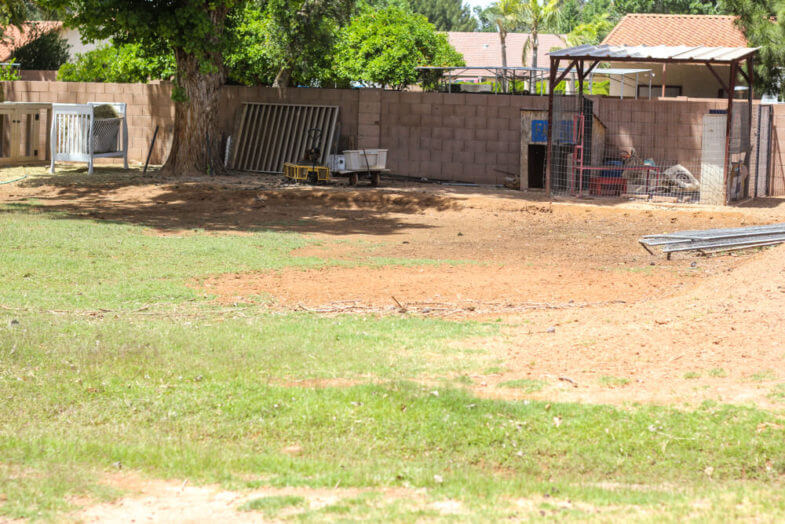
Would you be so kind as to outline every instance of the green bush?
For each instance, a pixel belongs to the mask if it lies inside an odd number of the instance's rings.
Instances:
[[[15,67],[15,59],[12,59],[4,65],[0,66],[0,81],[12,81],[19,80],[20,76],[19,72],[19,68]]]
[[[109,45],[101,47],[83,54],[77,54],[76,62],[64,64],[60,67],[57,77],[59,81],[82,82],[100,82],[143,83],[153,79],[169,79],[173,77],[175,72],[174,58],[170,53],[158,52],[154,49],[145,49],[139,44],[126,44],[119,46]]]

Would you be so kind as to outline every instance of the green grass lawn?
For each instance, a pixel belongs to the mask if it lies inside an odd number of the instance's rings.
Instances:
[[[155,477],[221,484],[234,490],[260,486],[359,487],[368,491],[314,511],[295,496],[258,498],[237,509],[269,517],[286,508],[294,520],[439,518],[440,514],[414,500],[385,500],[384,488],[410,489],[429,500],[458,499],[468,520],[512,517],[531,518],[668,520],[747,518],[784,519],[785,430],[782,413],[709,404],[691,411],[652,406],[614,407],[540,402],[481,400],[460,387],[497,361],[472,346],[471,339],[499,332],[494,322],[456,322],[418,317],[337,316],[329,319],[304,312],[274,313],[261,304],[222,306],[192,284],[215,273],[329,265],[336,261],[290,257],[290,251],[309,242],[297,234],[258,232],[248,236],[205,234],[155,236],[137,225],[79,220],[45,212],[33,204],[0,207],[0,478],[0,516],[55,519],[74,508],[73,495],[86,495],[98,502],[122,495],[99,481],[119,467]],[[304,379],[326,379],[325,387],[297,386]],[[515,500],[533,499],[534,509],[522,510]],[[528,380],[504,386],[536,390]],[[427,388],[415,381],[450,378]],[[284,449],[294,444],[302,450],[294,457]],[[331,386],[330,379],[342,380],[342,387]]]

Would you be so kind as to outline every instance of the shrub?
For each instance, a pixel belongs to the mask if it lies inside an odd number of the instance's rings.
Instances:
[[[175,70],[174,58],[170,53],[158,52],[154,49],[145,49],[139,44],[126,44],[119,46],[109,45],[103,46],[83,54],[78,54],[75,62],[64,64],[59,69],[57,78],[62,81],[81,82],[101,82],[142,83],[152,79],[170,79],[174,76]]]

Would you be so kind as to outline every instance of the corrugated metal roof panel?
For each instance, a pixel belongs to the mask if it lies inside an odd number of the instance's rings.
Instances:
[[[609,61],[618,60],[649,60],[683,62],[707,61],[714,62],[729,62],[746,57],[756,52],[758,48],[738,47],[675,46],[667,46],[663,45],[655,46],[616,46],[605,44],[601,45],[584,45],[550,52],[550,57],[569,58],[585,58],[604,59]]]

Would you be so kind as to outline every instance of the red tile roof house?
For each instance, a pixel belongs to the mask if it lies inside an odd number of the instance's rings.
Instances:
[[[502,67],[501,43],[497,32],[447,32],[448,41],[458,52],[462,54],[467,67]],[[506,38],[507,60],[508,67],[533,66],[531,46],[527,51],[524,64],[523,57],[523,49],[527,39],[530,35],[526,33],[508,33]],[[538,34],[539,46],[537,56],[537,66],[547,68],[550,62],[547,53],[554,48],[563,48],[570,47],[566,44],[565,35],[551,34]],[[490,78],[488,74],[482,75],[478,74],[475,79]]]
[[[498,33],[492,32],[447,32],[449,42],[459,53],[463,54],[467,66],[478,67],[491,66],[499,68],[502,64],[501,46]],[[507,66],[512,67],[520,67],[524,65],[522,61],[522,51],[529,34],[525,33],[508,33],[506,38],[507,58]],[[566,48],[565,35],[549,34],[539,34],[538,67],[549,67],[549,60],[547,53],[554,48]],[[532,66],[532,51],[530,47],[527,51],[525,66]]]
[[[22,24],[20,28],[10,25],[5,28],[0,43],[0,62],[7,62],[11,57],[16,49],[31,41],[32,33],[31,28],[34,23],[45,33],[56,31],[59,32],[61,37],[65,39],[71,47],[69,50],[72,60],[77,53],[83,53],[101,46],[103,42],[85,44],[81,42],[81,36],[78,30],[64,27],[62,21],[29,21]],[[45,78],[39,74],[26,78],[25,72],[22,72],[22,79],[54,79],[54,72]]]
[[[653,46],[662,45],[674,46],[745,47],[749,44],[744,35],[735,23],[737,16],[696,15],[642,14],[627,14],[621,20],[602,42],[602,44],[634,46],[641,45]],[[666,84],[665,97],[684,96],[696,98],[722,98],[726,96],[717,80],[704,65],[667,64],[663,73],[663,66],[659,64],[646,64],[626,63],[620,67],[652,69],[652,98],[662,96],[663,76]],[[649,79],[642,77],[638,89],[639,97],[649,97]],[[721,78],[729,78],[729,67],[713,66]],[[619,96],[619,83],[612,80],[610,96]],[[624,96],[635,96],[634,85],[625,85]]]

